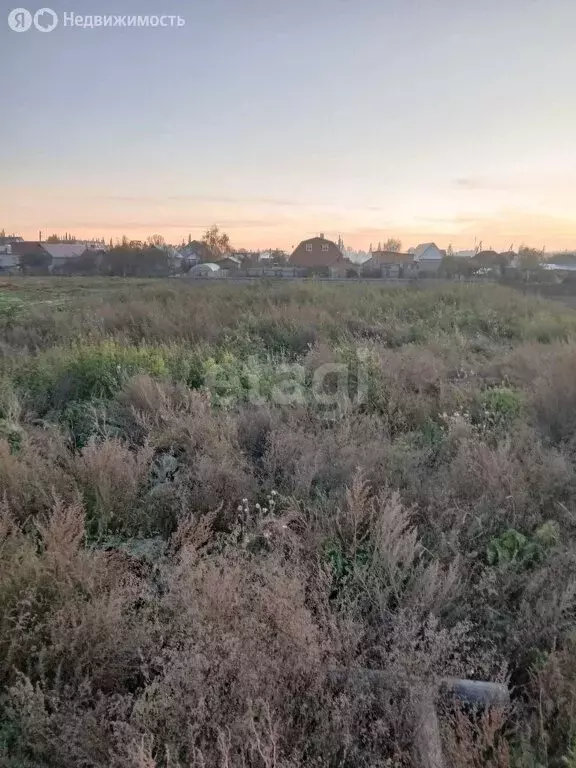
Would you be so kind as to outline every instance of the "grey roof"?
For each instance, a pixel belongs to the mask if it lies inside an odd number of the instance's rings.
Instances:
[[[71,259],[79,257],[86,249],[85,243],[71,244],[50,244],[42,241],[41,246],[53,259]]]
[[[428,249],[432,247],[439,251],[441,255],[440,251],[434,242],[430,242],[426,243],[420,244],[414,249],[414,260],[420,260]]]

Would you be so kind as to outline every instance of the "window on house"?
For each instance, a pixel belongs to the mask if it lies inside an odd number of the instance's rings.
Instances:
[[[323,244],[322,247],[322,251],[324,252],[328,252],[329,248],[329,245],[327,244]]]
[[[312,252],[313,249],[312,244],[307,244],[306,247],[306,251],[308,252]]]

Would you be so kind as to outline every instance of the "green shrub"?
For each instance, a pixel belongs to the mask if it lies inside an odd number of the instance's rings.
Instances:
[[[92,398],[84,401],[73,401],[67,404],[57,419],[64,429],[69,432],[74,448],[80,449],[87,445],[92,439],[123,438],[126,433],[126,419],[115,402],[99,398]]]
[[[264,317],[252,320],[240,326],[239,333],[244,332],[256,347],[263,347],[269,354],[287,356],[293,358],[305,353],[317,341],[317,332],[315,328],[286,319],[269,319]]]
[[[486,556],[488,564],[492,566],[526,568],[530,567],[543,561],[551,549],[558,545],[560,533],[558,524],[553,521],[548,521],[535,531],[532,536],[527,536],[513,529],[509,529],[497,537],[491,540],[487,547]]]
[[[162,349],[145,346],[126,346],[115,341],[110,340],[91,345],[75,344],[68,349],[58,349],[32,359],[16,369],[14,378],[18,385],[30,398],[34,407],[43,412],[53,408],[61,409],[68,401],[86,401],[92,399],[111,399],[127,379],[139,373],[147,373],[154,376],[165,376],[168,370]]]
[[[521,415],[524,408],[524,398],[522,393],[506,387],[497,387],[481,393],[479,407],[476,413],[474,421],[484,430],[508,430]]]

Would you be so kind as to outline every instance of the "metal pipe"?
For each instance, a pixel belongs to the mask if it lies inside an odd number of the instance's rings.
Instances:
[[[328,676],[332,683],[341,687],[349,686],[366,690],[382,690],[399,689],[409,694],[415,712],[413,753],[415,764],[422,768],[445,768],[440,728],[436,706],[436,697],[439,691],[444,691],[449,693],[462,703],[470,705],[488,707],[507,707],[510,703],[510,696],[507,686],[491,682],[452,678],[442,678],[431,684],[426,684],[415,679],[400,679],[384,671],[362,668],[330,669]]]
[[[486,681],[452,678],[439,678],[436,685],[438,689],[446,691],[463,703],[475,705],[505,707],[510,704],[510,694],[506,685]],[[405,690],[409,690],[423,682],[409,678],[403,680],[384,671],[364,668],[344,668],[329,670],[329,678],[334,684],[341,685],[351,684],[365,688],[384,689],[399,688]]]

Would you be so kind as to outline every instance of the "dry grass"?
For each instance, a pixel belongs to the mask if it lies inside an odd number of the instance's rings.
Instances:
[[[85,281],[14,281],[15,293],[22,292],[20,315],[0,316],[0,498],[0,765],[10,768],[190,768],[411,768],[414,764],[414,702],[405,690],[434,684],[442,675],[507,680],[514,684],[512,712],[471,714],[447,705],[441,715],[447,763],[456,768],[470,765],[509,768],[571,765],[576,753],[575,672],[572,660],[576,619],[575,318],[560,307],[499,289],[444,287],[385,291],[375,286],[183,286],[177,282]],[[301,363],[307,388],[321,364],[348,364],[350,398],[328,413],[310,397],[297,405],[246,402],[244,377],[259,376],[269,384],[280,364]],[[388,692],[337,689],[328,673],[332,667],[385,669],[391,682]],[[228,405],[208,389],[206,371],[221,367],[236,388]],[[57,305],[37,304],[46,290],[56,292]],[[358,380],[367,385],[364,399],[353,399]]]

